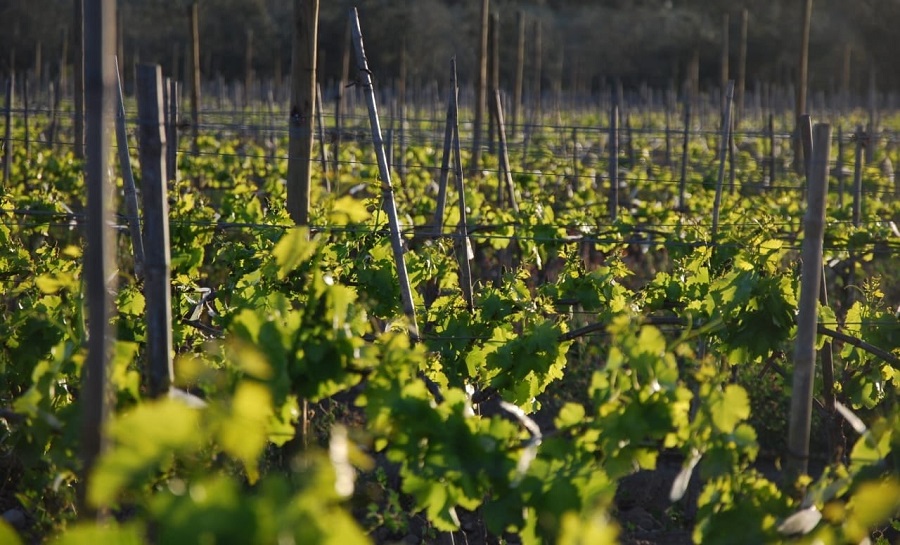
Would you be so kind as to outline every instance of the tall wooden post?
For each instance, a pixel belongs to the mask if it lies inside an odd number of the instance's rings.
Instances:
[[[191,38],[191,60],[190,64],[191,74],[191,124],[192,142],[191,147],[192,153],[195,157],[199,152],[199,145],[200,103],[201,99],[200,86],[200,50],[199,27],[199,2],[194,0],[188,9]]]
[[[253,28],[246,29],[245,60],[245,80],[244,85],[245,89],[245,93],[244,97],[245,107],[252,103],[251,90],[253,86],[254,82],[253,57],[254,53],[253,46],[253,39],[254,37]]]
[[[807,113],[808,59],[809,40],[812,9],[812,0],[800,0],[802,12],[802,19],[798,68],[795,86],[796,95],[795,108],[795,127],[793,139],[794,157],[794,171],[800,172],[804,165],[802,144],[799,133],[801,115]]]
[[[484,115],[487,101],[488,69],[488,37],[489,15],[489,0],[482,0],[480,18],[480,33],[478,65],[476,84],[476,102],[473,132],[473,139],[470,170],[472,176],[476,176],[481,166],[482,126],[484,122]]]
[[[500,25],[498,12],[491,13],[489,21],[489,31],[490,53],[489,61],[490,73],[490,81],[489,100],[493,101],[493,97],[499,90],[499,39]],[[498,124],[495,108],[491,107],[488,142],[489,148],[489,153],[494,154],[496,153],[497,128]]]
[[[74,72],[73,76],[74,86],[74,151],[75,157],[80,159],[84,158],[85,135],[84,118],[85,107],[84,102],[85,98],[84,65],[85,50],[84,35],[84,0],[74,0],[74,29],[73,33],[74,47]]]
[[[166,171],[166,138],[163,93],[163,80],[160,67],[156,65],[140,65],[137,69],[137,76],[139,131],[139,153],[141,166],[144,222],[145,276],[144,288],[147,304],[147,354],[148,366],[146,380],[151,397],[158,397],[168,393],[173,375],[172,356],[170,259]]]
[[[4,141],[5,145],[4,154],[4,169],[3,180],[4,186],[7,186],[10,178],[12,157],[12,113],[15,84],[14,74],[11,74],[7,81],[6,92],[5,125],[5,132]]]
[[[535,20],[534,25],[533,78],[533,97],[534,102],[533,107],[535,123],[539,123],[542,115],[542,60],[543,56],[542,35],[542,25],[540,20]]]
[[[294,0],[294,30],[292,52],[290,115],[289,122],[289,148],[287,190],[287,208],[291,217],[297,225],[307,225],[309,220],[310,192],[314,113],[315,115],[317,37],[319,8],[319,0]]]
[[[729,43],[730,17],[727,13],[723,15],[722,30],[722,36],[720,64],[720,90],[722,94],[721,111],[724,112],[725,90],[729,80]]]
[[[618,128],[619,108],[616,100],[613,105],[610,114],[609,143],[609,176],[610,180],[609,209],[610,220],[614,222],[617,220],[619,182],[618,179],[618,166],[619,132]]]
[[[167,94],[167,100],[166,110],[168,113],[168,118],[166,121],[166,153],[167,179],[173,182],[177,180],[178,127],[181,115],[179,111],[181,90],[181,85],[173,78],[166,78]]]
[[[514,138],[518,129],[521,116],[523,86],[524,80],[525,33],[525,19],[523,11],[517,11],[517,38],[516,61],[513,96],[513,105],[511,131],[512,138]]]
[[[341,145],[343,126],[343,120],[345,105],[345,88],[347,84],[349,76],[350,56],[352,46],[350,32],[349,21],[345,31],[344,45],[342,52],[341,77],[337,92],[335,108],[335,130],[333,152],[334,189],[339,192],[339,166],[338,159]]]
[[[114,0],[86,0],[84,7],[85,38],[84,75],[87,120],[85,178],[87,190],[87,216],[88,220],[84,263],[87,306],[87,321],[89,325],[88,352],[82,378],[82,421],[81,425],[82,473],[79,489],[80,514],[85,517],[93,516],[95,510],[84,502],[93,467],[104,446],[104,429],[108,406],[107,377],[115,334],[112,322],[113,306],[107,279],[114,278],[113,246],[115,234],[109,226],[112,220],[112,188],[108,175],[108,155],[110,147],[110,133],[107,129],[112,118],[111,111],[115,82],[112,67],[115,43]]]
[[[819,124],[814,129],[813,155],[808,186],[808,204],[804,222],[804,235],[801,254],[802,272],[797,331],[795,343],[793,383],[791,398],[787,460],[788,479],[791,484],[799,476],[807,473],[809,453],[809,442],[815,369],[815,347],[817,324],[817,306],[821,287],[823,239],[831,136],[831,126]]]
[[[746,83],[747,48],[749,16],[747,8],[744,8],[741,13],[739,54],[737,72],[735,107],[735,128],[738,128],[744,116],[744,102]]]

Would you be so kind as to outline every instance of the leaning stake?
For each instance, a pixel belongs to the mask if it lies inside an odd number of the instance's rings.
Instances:
[[[396,264],[404,314],[410,319],[410,335],[413,340],[418,340],[418,329],[409,280],[403,254],[404,253],[390,172],[384,148],[371,73],[368,67],[357,11],[354,7],[350,12],[350,18],[353,41],[356,53],[360,84],[365,94],[368,108],[374,148],[377,158],[382,184],[383,205],[389,221],[391,243]]]
[[[125,117],[124,101],[118,65],[118,58],[115,64],[117,83],[117,100],[116,135],[118,154],[124,189],[124,197],[134,256],[134,273],[137,280],[142,280],[144,273],[144,249],[141,233],[139,213],[135,183],[129,153]]]
[[[711,239],[714,245],[717,241],[717,239],[722,191],[724,180],[724,172],[726,157],[726,148],[729,141],[731,126],[731,118],[732,102],[734,90],[734,80],[729,80],[727,84],[724,108],[724,114],[722,120],[722,130],[720,138],[719,155],[719,167],[713,211]]]

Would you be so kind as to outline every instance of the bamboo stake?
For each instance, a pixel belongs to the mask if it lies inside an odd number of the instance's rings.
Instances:
[[[460,283],[467,309],[471,312],[474,308],[472,281],[472,276],[469,262],[473,257],[468,235],[466,203],[465,198],[464,177],[461,160],[461,151],[458,122],[458,89],[456,63],[455,57],[451,59],[452,83],[452,93],[451,97],[454,157],[454,166],[456,185],[458,196],[460,220],[458,226],[459,238],[457,248],[457,254],[460,267]]]
[[[116,136],[119,162],[123,180],[125,203],[134,256],[134,271],[135,279],[140,282],[144,276],[144,263],[145,257],[138,210],[137,195],[129,153],[124,104],[121,79],[117,58],[115,64],[117,83],[117,97]]]
[[[457,96],[458,90],[455,84],[451,88],[451,96],[449,101],[447,110],[441,168],[440,173],[438,194],[432,229],[433,236],[439,236],[443,230],[444,215],[446,202],[447,186],[449,175],[450,165],[451,147],[454,143],[455,126],[454,121],[457,115],[454,106]]]
[[[158,397],[168,393],[173,376],[172,359],[172,346],[170,276],[171,261],[169,243],[168,208],[166,174],[166,141],[161,68],[157,65],[139,65],[137,72],[139,135],[139,152],[141,168],[144,221],[143,237],[146,254],[144,291],[147,302],[147,350],[148,370],[145,378],[151,397]]]
[[[324,121],[324,111],[322,103],[322,94],[320,84],[316,81],[316,106],[317,126],[319,145],[319,157],[322,170],[323,179],[325,183],[326,191],[330,193],[332,189],[328,175],[328,160],[327,156]]]
[[[731,115],[734,86],[734,81],[730,79],[726,86],[725,107],[722,122],[722,130],[720,138],[719,153],[719,167],[713,211],[711,237],[713,245],[717,242],[721,200],[724,178],[724,172],[726,157],[726,147],[729,141],[731,129]]]
[[[807,473],[809,454],[809,441],[815,368],[815,346],[817,326],[817,306],[820,291],[823,259],[822,254],[831,134],[831,126],[819,123],[814,130],[814,140],[808,191],[808,205],[804,223],[805,234],[802,245],[802,273],[797,332],[795,343],[794,365],[787,459],[788,482],[793,483],[797,477]]]
[[[391,174],[384,148],[371,73],[367,63],[357,10],[353,8],[350,12],[351,28],[356,55],[360,85],[366,96],[374,147],[378,162],[381,179],[383,203],[389,222],[391,243],[398,275],[403,311],[410,321],[410,335],[413,341],[418,341],[419,335],[414,304],[404,257],[403,243],[391,180]]]
[[[500,152],[501,168],[505,174],[505,181],[510,205],[517,214],[519,212],[519,208],[515,194],[515,188],[511,173],[506,134],[505,130],[500,91],[496,90],[494,96],[494,107],[498,125],[498,131],[500,139]]]
[[[114,53],[114,2],[110,0],[88,0],[85,6],[84,75],[87,122],[85,177],[87,192],[87,216],[88,220],[84,263],[87,310],[87,323],[89,328],[87,357],[83,371],[81,389],[82,408],[81,437],[82,477],[78,486],[79,514],[85,518],[92,517],[97,512],[85,501],[95,463],[105,446],[105,426],[108,410],[108,394],[107,381],[115,335],[113,321],[114,311],[111,290],[115,291],[113,247],[115,235],[110,226],[113,217],[112,202],[112,185],[109,180],[108,155],[110,144],[109,126],[114,82],[111,63]]]

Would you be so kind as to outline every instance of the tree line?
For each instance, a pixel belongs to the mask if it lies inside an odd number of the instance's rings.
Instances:
[[[701,87],[719,86],[724,17],[729,14],[729,46],[731,62],[736,64],[741,10],[748,9],[747,80],[788,85],[797,71],[802,1],[758,0],[732,1],[700,0],[491,0],[491,10],[500,16],[500,83],[509,89],[514,77],[518,13],[526,20],[526,46],[531,49],[540,26],[542,79],[566,89],[597,90],[616,78],[633,87],[644,82],[659,88],[684,79],[692,58],[698,60]],[[481,2],[458,0],[331,0],[321,3],[319,26],[319,79],[324,82],[338,80],[341,70],[341,57],[348,42],[346,30],[348,9],[359,7],[370,64],[377,79],[388,80],[398,77],[404,48],[409,77],[414,81],[446,81],[449,58],[455,55],[462,84],[475,82]],[[900,25],[900,3],[895,0],[815,0],[810,38],[810,80],[813,90],[838,91],[849,65],[850,91],[865,93],[873,79],[882,91],[900,85],[900,62],[893,49],[893,33]],[[290,66],[292,0],[199,0],[202,77],[244,81],[249,76],[266,80],[284,77]],[[75,51],[72,28],[74,0],[6,0],[0,3],[4,32],[0,32],[0,72],[31,73],[46,80],[59,74],[63,58],[70,66]],[[189,40],[188,9],[193,0],[118,0],[119,52],[125,67],[137,61],[162,63],[165,72],[181,78],[185,71]]]

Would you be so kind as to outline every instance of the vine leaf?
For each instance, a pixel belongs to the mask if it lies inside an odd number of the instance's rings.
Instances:
[[[273,252],[278,267],[277,275],[280,280],[284,278],[303,263],[311,258],[314,254],[316,250],[316,244],[309,240],[309,231],[305,228],[300,227],[289,230],[276,245]]]

